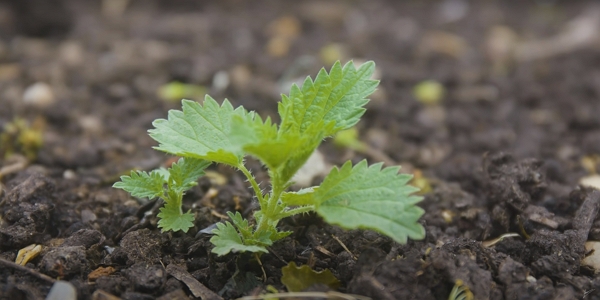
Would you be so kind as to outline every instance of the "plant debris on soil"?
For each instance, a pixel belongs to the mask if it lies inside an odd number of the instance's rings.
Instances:
[[[303,289],[307,296],[349,299],[447,299],[456,285],[477,299],[600,299],[600,264],[593,249],[600,239],[600,192],[596,184],[600,161],[600,19],[600,7],[591,1],[479,1],[457,0],[429,1],[290,1],[24,0],[0,2],[0,135],[0,236],[0,299],[225,299],[288,292],[282,281],[282,268],[292,263],[320,272],[328,269],[339,282],[334,286],[318,283]],[[169,165],[177,159],[151,149],[155,142],[146,134],[153,121],[180,107],[179,98],[203,99],[205,93],[275,118],[274,104],[291,82],[297,82],[338,60],[375,61],[381,83],[357,129],[360,149],[325,142],[319,150],[320,158],[311,161],[308,182],[319,183],[329,166],[364,160],[402,166],[402,172],[415,174],[413,184],[422,189],[426,238],[400,245],[374,232],[363,230],[344,231],[311,214],[286,219],[281,226],[295,233],[273,245],[260,259],[244,253],[218,257],[211,253],[210,226],[226,219],[226,211],[237,211],[249,218],[257,204],[243,176],[224,166],[212,166],[184,198],[184,208],[195,215],[195,226],[186,233],[162,232],[157,228],[159,201],[144,202],[110,186],[123,174]],[[268,185],[267,175],[259,163],[248,159],[258,181]]]

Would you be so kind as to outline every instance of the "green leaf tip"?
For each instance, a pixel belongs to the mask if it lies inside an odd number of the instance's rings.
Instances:
[[[258,158],[271,170],[276,172],[280,176],[279,180],[287,183],[324,139],[331,136],[337,132],[354,126],[365,112],[365,106],[368,101],[367,97],[375,90],[379,81],[371,79],[375,69],[375,65],[371,60],[356,68],[352,61],[343,66],[338,60],[332,67],[329,74],[324,68],[319,72],[314,81],[308,76],[301,87],[293,85],[289,95],[283,95],[278,107],[281,122],[279,126],[272,124],[269,119],[263,122],[259,117],[245,118],[236,117],[231,133],[236,139],[240,148],[245,152]]]
[[[144,171],[132,171],[129,176],[125,175],[120,177],[121,180],[113,184],[113,188],[123,189],[131,194],[132,196],[140,198],[147,198],[152,199],[161,196],[164,191],[163,187],[164,181],[163,177],[161,176],[159,172],[155,171],[148,173]]]
[[[323,68],[319,72],[314,81],[308,76],[300,88],[296,85],[292,86],[289,96],[283,95],[278,109],[281,121],[281,131],[304,132],[313,124],[322,121],[326,124],[333,123],[333,127],[324,134],[330,136],[341,130],[350,128],[356,124],[365,111],[363,107],[368,101],[367,97],[375,91],[379,81],[371,79],[375,69],[375,62],[369,61],[356,68],[353,62],[349,62],[343,66],[338,60],[332,67],[329,73]]]

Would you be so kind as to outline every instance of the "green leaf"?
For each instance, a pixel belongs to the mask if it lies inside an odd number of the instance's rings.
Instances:
[[[342,67],[339,61],[332,66],[329,75],[324,68],[320,71],[314,81],[308,76],[300,89],[296,84],[292,86],[289,96],[283,96],[278,109],[281,119],[280,134],[288,132],[304,132],[314,124],[322,120],[326,124],[333,123],[334,127],[324,134],[329,137],[338,131],[352,127],[357,123],[366,110],[362,107],[369,101],[365,98],[375,91],[379,81],[370,79],[374,73],[375,65],[372,61],[367,62],[356,69],[352,61]]]
[[[242,241],[240,236],[233,225],[229,222],[223,223],[217,223],[217,228],[213,230],[214,236],[209,240],[215,246],[212,251],[214,253],[220,256],[225,255],[231,252],[262,252],[266,253],[268,252],[266,248],[262,246],[254,245],[245,245]]]
[[[290,262],[289,264],[281,269],[282,274],[281,282],[285,285],[289,292],[298,292],[303,291],[315,284],[324,284],[335,290],[340,287],[340,282],[332,273],[329,269],[319,272],[312,270],[308,265],[296,266],[295,262]]]
[[[302,144],[295,149],[281,167],[277,171],[281,181],[287,183],[305,163],[322,141],[327,135],[326,132],[330,131],[333,127],[334,123],[332,122],[327,125],[323,125],[323,122],[319,122],[312,126],[302,134],[301,138]]]
[[[282,175],[283,181],[287,182],[318,146],[325,137],[327,130],[331,129],[333,124],[329,126],[325,126],[322,121],[315,124],[304,133],[296,132],[288,132],[284,135],[280,135],[276,125],[271,123],[269,117],[264,121],[257,115],[252,113],[249,118],[235,116],[231,129],[231,137],[243,151],[254,156],[262,161],[269,169]]]
[[[416,205],[422,198],[411,194],[419,190],[407,184],[412,176],[405,174],[398,174],[399,167],[390,167],[382,169],[382,163],[375,164],[368,168],[367,163],[364,159],[353,168],[351,162],[345,163],[341,169],[334,168],[324,180],[322,184],[314,194],[316,212],[324,218],[326,222],[350,229],[372,229],[388,236],[400,243],[406,243],[408,237],[415,239],[422,239],[425,235],[425,230],[417,221],[425,211]]]
[[[241,164],[243,157],[243,151],[234,147],[229,134],[232,120],[234,116],[248,117],[248,113],[241,107],[234,110],[233,106],[226,99],[220,107],[216,101],[207,95],[202,106],[196,102],[188,100],[182,100],[182,111],[170,110],[168,114],[168,119],[158,119],[153,122],[155,129],[149,130],[150,136],[159,142],[158,150],[185,157],[192,157],[226,164],[236,167]]]
[[[274,242],[284,238],[292,234],[294,232],[290,231],[278,231],[271,234],[269,238],[269,239]]]
[[[178,162],[173,164],[168,170],[169,174],[169,178],[173,183],[172,187],[182,192],[187,190],[196,185],[198,178],[204,175],[204,169],[210,165],[210,162],[202,159],[193,158],[189,157],[190,158],[181,158]]]
[[[135,197],[152,199],[163,195],[164,191],[163,185],[165,182],[160,173],[155,171],[148,173],[144,171],[132,171],[130,176],[121,176],[121,181],[114,183],[113,187],[125,190]]]
[[[272,124],[269,117],[263,122],[261,118],[257,114],[251,113],[249,118],[235,117],[232,124],[230,135],[235,142],[243,151],[252,155],[259,159],[272,170],[276,169],[286,161],[302,142],[297,135],[294,137],[290,135],[285,137],[279,138],[276,124]]]
[[[286,192],[281,195],[281,200],[285,205],[290,206],[296,206],[311,205],[315,204],[314,193],[319,187],[311,187],[309,188],[302,189],[297,192]]]
[[[171,230],[175,232],[180,230],[186,233],[190,228],[194,226],[194,214],[190,213],[181,213],[180,207],[166,203],[165,202],[165,206],[161,208],[159,214],[157,215],[160,219],[158,222],[158,226],[163,232]]]
[[[248,220],[244,219],[240,213],[239,212],[235,212],[235,214],[231,212],[227,212],[227,214],[231,219],[231,221],[233,224],[237,229],[241,235],[244,240],[252,238],[252,227],[249,225]]]

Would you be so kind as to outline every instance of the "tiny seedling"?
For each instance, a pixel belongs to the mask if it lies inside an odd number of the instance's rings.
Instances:
[[[277,109],[281,120],[279,125],[241,107],[234,108],[227,99],[220,105],[208,95],[202,104],[183,99],[182,110],[170,110],[167,118],[153,121],[154,128],[149,131],[151,137],[159,142],[158,150],[185,158],[168,171],[135,172],[114,185],[138,197],[161,197],[165,202],[159,225],[163,230],[185,230],[193,226],[191,214],[181,212],[181,198],[183,194],[202,173],[208,162],[225,164],[240,170],[248,180],[254,191],[260,207],[254,214],[254,222],[250,222],[238,212],[228,212],[231,221],[218,223],[211,241],[214,245],[213,252],[221,256],[231,252],[267,252],[266,247],[290,234],[277,228],[280,219],[303,213],[316,212],[327,222],[349,229],[371,229],[386,235],[400,243],[406,243],[407,238],[422,239],[426,233],[418,221],[424,211],[416,205],[422,198],[413,194],[418,189],[407,184],[412,176],[398,173],[399,167],[382,168],[382,162],[369,166],[364,160],[355,165],[348,161],[340,168],[334,168],[326,177],[321,185],[294,192],[287,191],[292,184],[294,175],[324,139],[355,125],[365,111],[366,98],[376,89],[379,81],[371,79],[376,64],[368,62],[357,68],[350,62],[343,66],[336,61],[329,73],[323,68],[314,81],[309,76],[301,86],[293,85],[289,95],[283,95]],[[271,180],[269,191],[264,191],[244,164],[244,157],[250,155],[261,161],[267,169]]]
[[[121,181],[115,183],[113,187],[125,190],[135,197],[144,198],[161,198],[164,202],[164,206],[160,209],[158,227],[165,231],[171,230],[176,231],[182,230],[186,232],[193,226],[194,216],[191,212],[182,212],[182,201],[184,193],[192,187],[197,184],[198,178],[204,175],[204,169],[211,163],[204,160],[192,158],[181,158],[168,169],[161,168],[148,173],[144,171],[132,171],[130,176],[121,176]]]

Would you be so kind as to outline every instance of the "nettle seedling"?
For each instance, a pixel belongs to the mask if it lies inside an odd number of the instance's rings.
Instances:
[[[158,150],[184,157],[168,170],[161,169],[150,172],[132,172],[131,176],[124,176],[113,186],[125,190],[137,197],[162,198],[165,204],[158,216],[161,220],[158,225],[162,230],[187,231],[193,224],[193,214],[182,212],[181,205],[182,194],[194,184],[209,162],[225,164],[240,170],[250,182],[260,206],[254,213],[255,222],[251,223],[238,212],[228,212],[231,221],[217,224],[210,241],[214,244],[213,252],[221,256],[231,252],[267,252],[266,246],[289,235],[291,231],[281,231],[276,227],[281,219],[302,213],[315,212],[330,224],[335,224],[347,229],[371,229],[388,236],[400,243],[406,243],[407,238],[422,239],[426,233],[418,221],[424,211],[416,205],[422,198],[412,194],[419,189],[408,185],[411,175],[398,173],[399,167],[382,168],[382,162],[369,166],[364,160],[355,165],[348,161],[340,168],[332,169],[320,186],[302,189],[296,192],[287,191],[292,184],[294,175],[324,139],[355,125],[364,113],[368,97],[376,88],[379,82],[371,78],[376,66],[370,61],[357,68],[350,62],[343,66],[337,61],[328,73],[322,68],[314,81],[309,76],[300,87],[294,84],[289,95],[282,95],[282,101],[278,103],[278,111],[281,121],[279,125],[273,123],[270,118],[263,119],[254,112],[249,112],[242,107],[234,108],[227,99],[220,105],[207,94],[203,104],[183,99],[183,111],[170,110],[167,118],[153,121],[154,129],[149,130],[150,136],[159,143]],[[265,193],[244,163],[244,157],[250,155],[261,161],[267,169],[270,177],[270,190]]]

